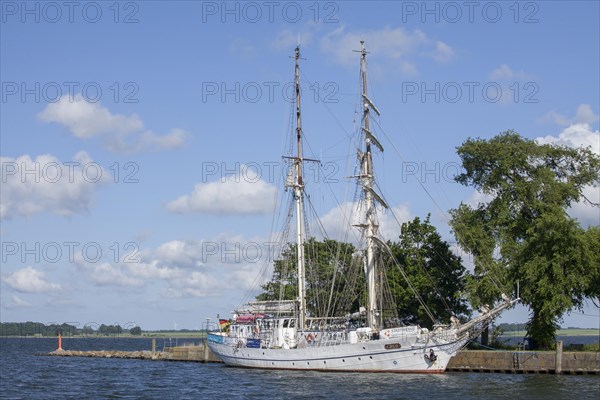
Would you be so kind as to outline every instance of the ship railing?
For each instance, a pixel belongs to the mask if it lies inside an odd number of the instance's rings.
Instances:
[[[342,330],[346,328],[347,324],[347,319],[340,317],[313,317],[307,318],[306,325],[308,330],[328,331],[329,330]]]
[[[435,325],[432,332],[429,332],[429,337],[434,337],[437,339],[449,342],[455,340],[457,336],[456,329],[450,329],[453,328],[449,325]]]
[[[235,311],[239,314],[257,314],[261,313],[268,314],[275,314],[279,316],[287,315],[292,316],[295,314],[296,301],[290,300],[284,300],[280,301],[263,301],[249,302]]]
[[[348,341],[348,337],[346,331],[334,331],[332,332],[324,332],[319,344],[321,346],[335,346],[349,342]]]

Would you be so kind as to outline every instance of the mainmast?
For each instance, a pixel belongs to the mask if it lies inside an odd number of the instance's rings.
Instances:
[[[303,207],[303,189],[304,187],[302,169],[303,160],[302,155],[302,135],[301,112],[301,99],[299,75],[299,68],[300,50],[298,45],[295,49],[295,81],[296,103],[296,118],[297,156],[294,160],[295,174],[295,179],[293,183],[293,189],[296,208],[296,234],[297,256],[298,287],[299,307],[299,315],[298,328],[301,332],[305,328],[306,316],[306,299],[305,276],[304,234]]]
[[[376,239],[379,227],[377,219],[376,200],[386,208],[388,207],[381,197],[374,189],[375,182],[373,169],[372,152],[373,145],[383,152],[383,148],[380,143],[370,130],[370,111],[372,110],[379,115],[379,111],[367,96],[367,88],[366,56],[367,52],[363,41],[361,41],[361,62],[362,96],[363,112],[361,129],[363,134],[365,145],[365,152],[359,155],[361,164],[360,180],[365,196],[365,220],[363,224],[359,226],[362,230],[367,242],[366,255],[366,275],[368,294],[367,321],[369,327],[376,331],[381,329],[378,316],[379,312],[377,304],[377,285],[376,278],[378,273],[375,259],[376,243]]]

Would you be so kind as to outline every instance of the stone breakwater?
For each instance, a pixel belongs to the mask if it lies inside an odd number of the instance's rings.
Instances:
[[[148,350],[138,351],[95,350],[88,351],[76,350],[70,350],[58,349],[44,355],[50,356],[71,357],[115,358],[128,359],[162,360],[165,361],[182,361],[205,362],[221,362],[221,360],[211,353],[209,347],[199,346],[188,346],[166,347],[161,351],[152,351]]]
[[[173,360],[173,353],[164,351],[159,352],[145,351],[120,351],[104,350],[92,351],[70,350],[56,350],[46,354],[49,356],[74,357],[112,358],[131,359],[163,360]]]

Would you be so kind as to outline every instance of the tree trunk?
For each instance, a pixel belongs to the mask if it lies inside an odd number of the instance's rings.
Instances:
[[[481,333],[481,344],[484,346],[488,346],[489,344],[489,326],[487,323]]]

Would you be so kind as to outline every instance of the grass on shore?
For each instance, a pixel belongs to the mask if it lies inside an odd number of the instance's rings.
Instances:
[[[556,336],[599,336],[599,329],[560,329],[556,331]],[[525,329],[520,331],[511,331],[505,332],[500,336],[505,337],[524,337],[526,333]]]

